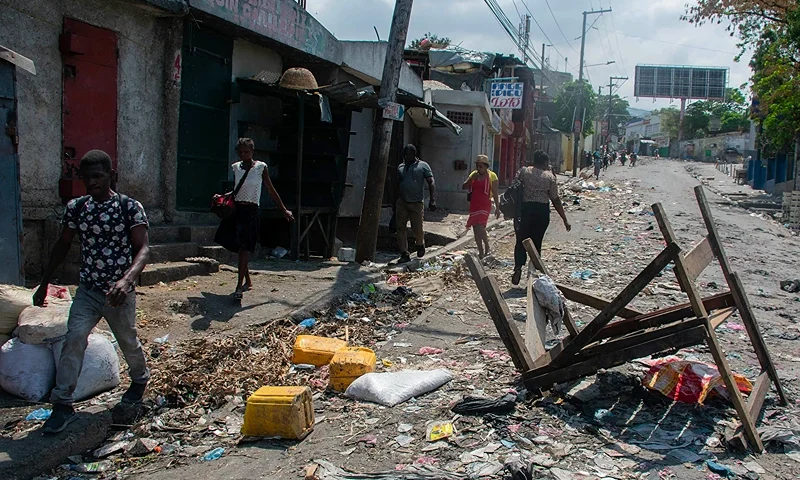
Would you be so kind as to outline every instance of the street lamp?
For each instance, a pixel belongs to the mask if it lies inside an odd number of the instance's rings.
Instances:
[[[616,63],[614,60],[610,60],[612,61],[608,61],[605,63],[595,64],[589,65],[585,65],[584,68],[587,68],[597,66],[604,66]]]

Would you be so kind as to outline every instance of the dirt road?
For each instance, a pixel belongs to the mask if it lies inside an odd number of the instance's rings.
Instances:
[[[519,403],[513,415],[486,417],[455,417],[448,408],[465,395],[497,396],[521,387],[472,280],[457,267],[444,278],[437,270],[397,278],[401,283],[420,276],[444,280],[425,291],[413,318],[377,328],[381,335],[375,346],[381,370],[449,368],[456,378],[438,390],[392,408],[356,402],[334,393],[319,390],[315,402],[317,424],[313,433],[302,442],[266,441],[241,444],[216,461],[198,462],[198,455],[221,444],[210,432],[201,442],[173,456],[130,466],[126,473],[137,479],[302,479],[304,466],[315,459],[325,459],[357,472],[392,471],[422,464],[469,474],[493,473],[492,478],[503,478],[498,468],[514,457],[537,464],[536,478],[599,478],[698,479],[713,478],[707,462],[714,461],[747,478],[800,478],[800,464],[783,453],[782,446],[770,446],[770,453],[755,457],[729,452],[721,444],[723,430],[735,417],[729,404],[713,400],[702,406],[675,404],[643,388],[639,380],[646,367],[637,362],[597,375],[591,398],[577,399],[556,390],[537,400]],[[594,191],[567,198],[568,213],[574,228],[568,234],[554,213],[542,253],[556,280],[612,298],[664,245],[648,205],[661,201],[683,246],[689,247],[706,233],[692,191],[699,181],[687,173],[684,162],[643,158],[635,168],[613,166],[600,178],[611,191]],[[707,193],[733,267],[741,275],[768,346],[791,399],[798,398],[800,297],[779,290],[779,281],[799,276],[800,243],[782,227],[732,205],[725,198]],[[524,331],[525,308],[524,289],[510,286],[513,236],[494,241],[495,260],[488,262],[489,272],[496,275],[520,329]],[[740,330],[727,328],[718,334],[734,370],[754,379],[758,372],[755,357]],[[685,301],[672,275],[667,273],[651,284],[632,304],[645,311]],[[798,428],[798,406],[778,407],[772,393],[767,400],[763,425]],[[428,442],[424,439],[426,421],[454,419],[457,434],[448,441]],[[716,264],[698,279],[704,294],[722,292],[725,284]],[[707,349],[700,347],[679,351],[681,358],[710,361]],[[597,312],[568,303],[581,325]],[[442,348],[441,354],[421,355],[420,347]]]

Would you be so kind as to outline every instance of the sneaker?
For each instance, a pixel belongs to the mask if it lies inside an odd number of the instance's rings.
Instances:
[[[403,252],[401,255],[399,260],[398,263],[408,263],[411,261],[410,256],[408,252]]]
[[[142,402],[144,395],[146,389],[147,383],[138,383],[132,382],[130,386],[121,399],[121,403],[134,404]]]
[[[421,258],[422,257],[425,255],[426,250],[424,245],[422,245],[417,247],[417,257]]]
[[[519,285],[521,279],[521,275],[522,273],[521,268],[515,268],[514,272],[513,272],[511,280],[513,285]]]
[[[54,404],[52,413],[41,429],[43,433],[49,434],[53,434],[61,432],[73,421],[76,419],[76,413],[71,405]]]

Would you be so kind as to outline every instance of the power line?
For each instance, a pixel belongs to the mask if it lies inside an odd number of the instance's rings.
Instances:
[[[613,11],[610,15],[613,30],[615,33],[614,37],[616,42],[617,48],[620,54],[620,60],[622,64],[623,69],[627,77],[628,70],[624,60],[624,55],[622,51],[621,47],[619,43],[619,35],[616,33],[617,29],[615,23]],[[611,8],[611,0],[609,0],[609,8]]]
[[[568,58],[561,53],[555,45],[557,45],[549,37],[540,24],[528,6],[525,0],[522,0],[523,5],[526,9],[537,26],[547,41],[561,58]]]
[[[558,29],[568,45],[575,53],[579,52],[571,45],[555,16],[553,11],[549,3],[549,0],[545,0],[546,5],[551,14],[552,17]],[[551,42],[552,46],[556,45]]]

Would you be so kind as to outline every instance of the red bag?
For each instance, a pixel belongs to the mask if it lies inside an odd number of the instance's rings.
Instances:
[[[211,207],[211,212],[217,215],[221,220],[230,217],[235,211],[235,198],[242,186],[253,164],[247,169],[236,187],[232,192],[224,194],[215,194],[212,196]]]

